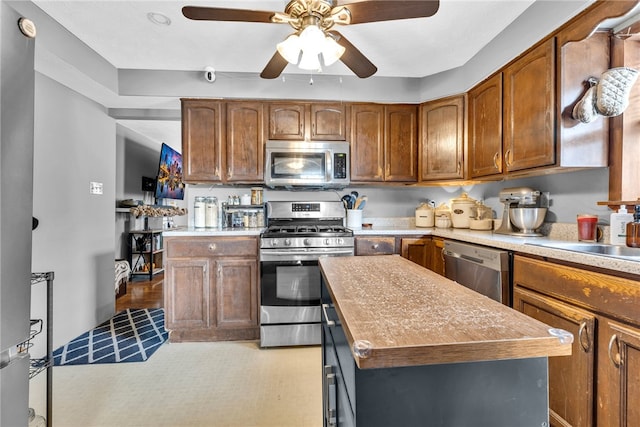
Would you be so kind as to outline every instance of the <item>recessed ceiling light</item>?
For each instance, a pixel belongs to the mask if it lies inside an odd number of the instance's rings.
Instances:
[[[153,23],[157,25],[161,25],[168,26],[171,24],[171,19],[167,16],[161,13],[155,12],[150,12],[147,14],[147,18]]]

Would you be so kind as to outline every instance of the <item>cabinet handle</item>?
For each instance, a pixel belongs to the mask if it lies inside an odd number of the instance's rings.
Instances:
[[[299,130],[300,135],[304,136],[303,135],[304,131],[303,130],[303,122],[300,122],[299,129],[300,127],[300,132]]]
[[[312,135],[315,136],[316,134],[315,127],[315,123],[316,122],[312,123]]]
[[[513,150],[509,149],[505,152],[505,161],[507,166],[510,167],[512,164],[513,159],[512,156],[512,151]]]
[[[217,245],[214,243],[210,243],[208,247],[209,251],[215,251],[217,249]]]
[[[325,404],[325,419],[328,427],[337,425],[337,412],[336,408],[337,404],[336,391],[334,367],[330,365],[324,365],[325,382],[325,388],[324,392],[325,398],[324,400]]]
[[[460,175],[461,167],[461,162],[459,162],[457,163],[457,167],[456,174],[459,175]]]
[[[218,177],[220,175],[220,171],[218,167],[216,167],[214,171],[214,176]]]
[[[231,168],[228,168],[227,174],[227,178],[229,178],[229,180],[232,176],[232,172]]]
[[[379,248],[379,244],[373,244],[372,247],[372,249],[377,249]]]
[[[326,310],[329,306],[329,304],[325,304],[322,304],[322,309],[324,316],[324,317],[326,320],[326,325],[329,327],[335,326],[335,321],[329,319],[329,317]]]
[[[611,361],[616,367],[620,367],[620,366],[622,362],[621,357],[619,351],[619,345],[617,337],[617,335],[615,334],[611,336],[608,347],[608,354]],[[612,353],[612,349],[615,342],[618,347],[618,350],[614,356]]]
[[[579,329],[578,335],[578,339],[580,343],[581,346],[585,352],[589,352],[591,348],[591,342],[588,335],[587,324],[586,322],[582,322]],[[583,338],[584,335],[586,338],[586,343],[585,345],[585,341]]]
[[[498,163],[500,159],[500,153],[499,151],[495,153],[493,159],[495,169],[499,171],[500,169],[499,163]]]
[[[390,164],[387,164],[385,168],[385,174],[387,178],[390,176]]]

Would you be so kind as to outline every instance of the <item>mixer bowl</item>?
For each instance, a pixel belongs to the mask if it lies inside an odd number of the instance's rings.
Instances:
[[[524,233],[534,233],[536,229],[541,226],[546,216],[547,208],[511,208],[509,211],[509,216],[512,224]]]

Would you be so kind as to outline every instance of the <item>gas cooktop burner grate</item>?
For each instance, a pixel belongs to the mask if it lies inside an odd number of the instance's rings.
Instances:
[[[294,226],[290,225],[282,226],[269,226],[265,233],[266,234],[272,233],[285,234],[289,234],[293,235],[298,234],[309,234],[332,233],[344,233],[348,231],[345,227],[336,225],[310,225],[300,225]]]

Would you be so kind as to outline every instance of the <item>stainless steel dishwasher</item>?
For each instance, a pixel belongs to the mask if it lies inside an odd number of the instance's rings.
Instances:
[[[511,256],[508,251],[501,250],[454,241],[444,241],[443,255],[445,266],[445,276],[461,285],[465,286],[506,305],[511,306],[511,276],[510,272]]]

